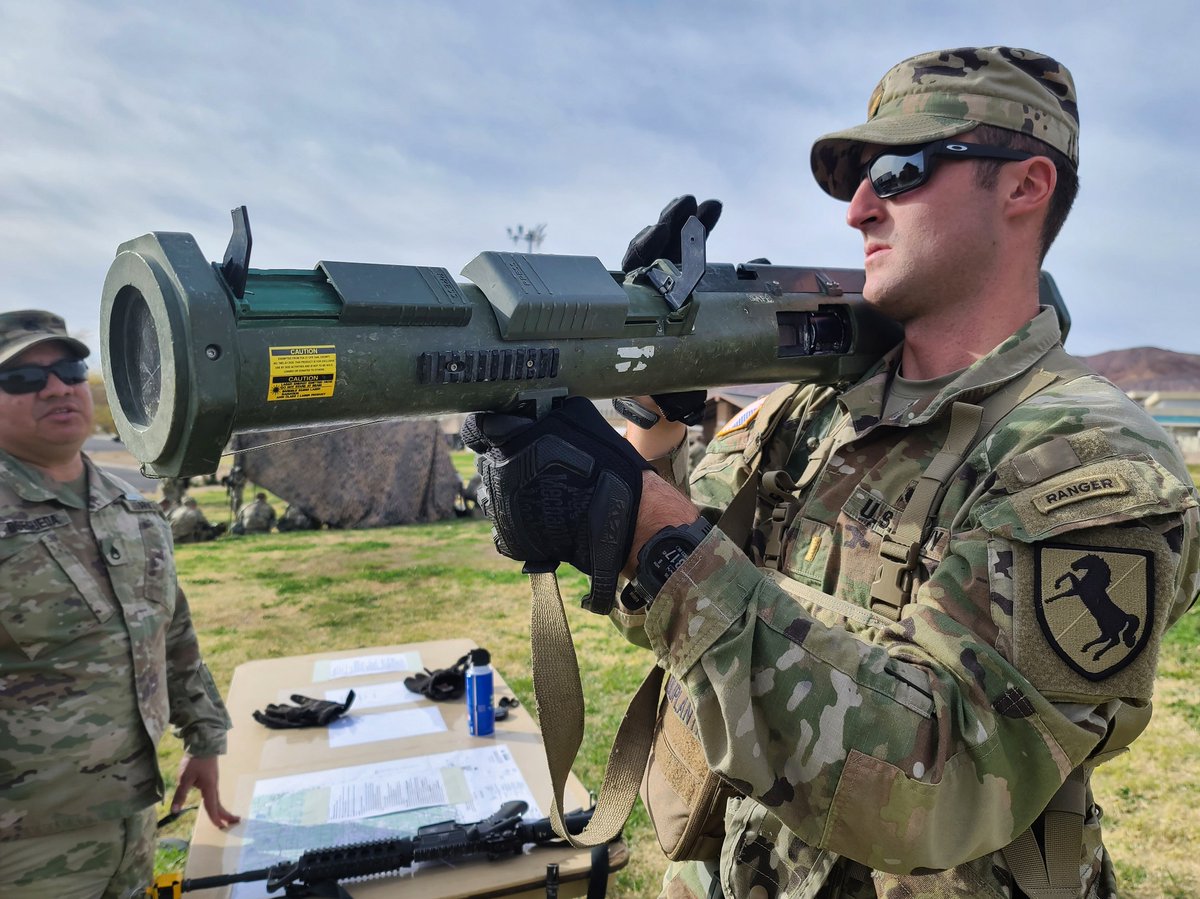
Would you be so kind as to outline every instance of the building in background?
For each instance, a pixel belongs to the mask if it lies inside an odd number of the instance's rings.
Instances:
[[[1190,464],[1200,463],[1200,391],[1159,391],[1129,390],[1128,395],[1142,406],[1174,438]]]

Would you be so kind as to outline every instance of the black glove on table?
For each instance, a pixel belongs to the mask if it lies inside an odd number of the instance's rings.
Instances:
[[[483,481],[478,494],[480,507],[493,522],[493,538],[499,553],[527,563],[526,571],[551,571],[565,561],[592,577],[591,590],[582,604],[593,611],[606,614],[615,598],[618,577],[631,548],[642,491],[642,471],[652,468],[604,419],[590,401],[574,396],[539,420],[501,413],[472,413],[462,427],[463,444],[480,454],[476,466]]]
[[[460,698],[465,690],[465,676],[469,655],[462,655],[454,665],[443,669],[431,669],[425,668],[423,672],[406,677],[403,682],[410,691],[424,695],[433,701],[446,701]]]
[[[327,726],[346,712],[352,706],[355,696],[354,690],[350,690],[345,701],[340,703],[293,694],[290,698],[295,705],[281,704],[268,704],[265,711],[253,711],[254,719],[268,728],[281,729]]]

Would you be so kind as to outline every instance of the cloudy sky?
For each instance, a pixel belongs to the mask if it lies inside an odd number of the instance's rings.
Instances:
[[[1200,353],[1200,317],[1195,310],[1196,213],[1200,127],[1192,57],[1200,43],[1200,8],[1191,0],[1130,4],[1009,0],[1003,3],[889,2],[565,2],[333,2],[225,0],[184,4],[0,0],[0,310],[44,306],[64,313],[74,331],[98,350],[100,286],[118,243],[149,231],[190,231],[210,259],[221,259],[228,238],[231,207],[249,206],[256,268],[309,268],[322,259],[445,266],[454,274],[483,249],[512,249],[507,228],[547,224],[543,252],[593,255],[616,268],[628,239],[673,196],[686,192],[723,199],[726,211],[708,246],[710,260],[735,262],[758,256],[797,265],[860,266],[862,240],[843,223],[844,206],[820,192],[807,169],[808,150],[816,135],[863,120],[870,88],[891,64],[918,51],[975,44],[1006,44],[1046,51],[1072,68],[1080,94],[1082,191],[1072,218],[1046,261],[1075,316],[1068,348],[1079,355],[1143,345]]]

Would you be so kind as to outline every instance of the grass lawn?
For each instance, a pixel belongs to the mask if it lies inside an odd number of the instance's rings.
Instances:
[[[430,525],[355,531],[322,531],[248,536],[177,548],[179,578],[189,597],[204,654],[220,688],[227,689],[234,668],[244,661],[358,647],[461,637],[471,638],[490,649],[495,663],[528,710],[533,709],[528,640],[528,583],[517,564],[495,554],[487,521],[463,519]],[[1200,613],[1193,611],[1169,634],[1162,653],[1154,720],[1130,753],[1100,768],[1095,777],[1097,799],[1105,811],[1107,840],[1116,859],[1124,897],[1181,899],[1200,895],[1200,758],[1200,669],[1194,658],[1200,639]],[[650,664],[650,655],[626,643],[606,621],[569,603],[568,614],[578,649],[588,703],[588,736],[575,771],[587,787],[598,788],[609,746],[626,704]],[[655,896],[665,863],[639,802],[625,834],[633,854],[629,866],[618,875],[615,897]],[[224,493],[218,486],[191,490],[213,522],[225,520]],[[170,796],[180,753],[179,742],[167,737],[159,750]],[[585,578],[564,566],[559,575],[565,597],[578,597],[586,590]],[[160,835],[186,838],[193,821],[189,815]],[[159,856],[162,870],[178,870],[180,856]],[[470,475],[469,453],[455,455],[460,471]]]

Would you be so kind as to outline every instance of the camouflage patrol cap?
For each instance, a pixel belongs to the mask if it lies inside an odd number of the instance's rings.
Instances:
[[[1024,133],[1055,147],[1078,166],[1078,113],[1073,79],[1066,67],[1050,57],[1032,51],[1006,47],[984,47],[934,51],[906,59],[887,72],[870,95],[867,123],[820,137],[811,150],[811,166],[821,188],[837,199],[850,200],[861,181],[861,145],[904,146],[952,137],[984,123]]]
[[[80,358],[86,358],[90,352],[88,346],[74,338],[68,336],[64,319],[49,312],[38,310],[25,310],[20,311],[0,313],[0,366],[31,348],[46,342],[56,341],[64,343]]]

